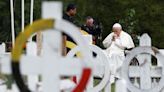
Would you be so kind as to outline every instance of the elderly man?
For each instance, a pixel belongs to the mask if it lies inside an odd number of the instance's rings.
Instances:
[[[118,23],[115,23],[113,26],[112,30],[113,32],[108,35],[103,42],[104,47],[108,48],[106,49],[106,53],[109,58],[111,62],[109,63],[112,63],[114,66],[114,70],[113,70],[115,74],[116,77],[119,77],[120,76],[117,71],[119,70],[125,58],[124,51],[125,49],[129,49],[134,47],[134,44],[132,39],[130,35],[122,30],[122,26]]]

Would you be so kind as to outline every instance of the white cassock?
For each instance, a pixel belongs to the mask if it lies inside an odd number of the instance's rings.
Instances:
[[[116,41],[112,41],[112,39],[114,35],[114,33],[113,32],[108,35],[103,42],[104,47],[108,48],[105,50],[106,54],[108,57],[110,62],[109,63],[109,64],[114,66],[112,70],[112,71],[115,76],[115,77],[119,77],[120,76],[118,72],[118,71],[121,67],[125,58],[124,51],[125,48],[133,48],[134,46],[133,40],[132,40],[131,36],[127,33],[123,31],[122,30],[119,37],[114,40]]]

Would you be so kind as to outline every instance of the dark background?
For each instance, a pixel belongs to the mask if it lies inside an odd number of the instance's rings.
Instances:
[[[59,1],[63,1],[64,7],[65,10],[67,4],[70,3],[75,3],[77,6],[77,13],[76,17],[77,21],[81,24],[83,24],[86,16],[92,16],[97,20],[102,23],[103,27],[102,40],[111,32],[112,25],[116,22],[120,22],[123,27],[123,30],[131,34],[135,42],[136,46],[138,45],[138,41],[137,37],[144,33],[148,33],[151,36],[153,45],[159,48],[164,48],[164,38],[163,40],[164,34],[164,0],[61,0]],[[10,18],[10,0],[0,0],[0,42],[11,42],[11,30],[10,25],[11,27]],[[14,0],[15,23],[16,36],[21,30],[21,0]],[[54,1],[52,0],[35,0],[34,9],[34,20],[40,19],[41,9],[41,2],[44,1]],[[28,25],[30,20],[29,21],[30,11],[30,0],[25,0],[25,15],[26,25]],[[101,46],[102,48],[101,39],[99,42],[99,46]]]

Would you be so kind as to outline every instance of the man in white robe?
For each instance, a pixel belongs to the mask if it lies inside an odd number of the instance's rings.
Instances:
[[[130,35],[122,30],[122,26],[118,23],[115,23],[113,26],[112,30],[113,32],[108,35],[103,42],[104,47],[108,48],[105,50],[107,55],[109,58],[111,62],[108,62],[113,65],[114,65],[114,69],[112,70],[115,76],[115,77],[119,78],[120,76],[118,72],[118,71],[121,67],[125,58],[124,50],[127,49],[133,48],[134,46],[133,40],[132,39]]]

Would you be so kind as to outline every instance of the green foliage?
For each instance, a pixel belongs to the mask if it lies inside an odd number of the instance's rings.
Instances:
[[[139,39],[137,39],[138,35],[135,30],[137,29],[138,25],[138,20],[136,18],[136,13],[135,9],[127,9],[127,11],[125,13],[126,17],[125,15],[125,18],[119,20],[119,23],[122,24],[123,27],[125,31],[129,33],[131,35],[136,46],[138,46],[139,42]]]
[[[1,22],[0,23],[0,40],[1,38],[0,42],[11,42],[11,22],[10,7],[10,0],[0,0],[0,11],[1,9],[0,18]],[[18,35],[21,31],[21,0],[13,0],[14,4],[14,15],[15,23],[14,21],[15,27],[15,29],[16,33],[14,34]],[[25,25],[28,25],[30,21],[30,0],[25,0]],[[41,1],[39,0],[33,0],[35,1],[34,12],[34,20],[38,19],[38,17],[39,19],[41,15],[40,15],[41,10],[40,6],[41,8]]]
[[[144,33],[148,33],[152,38],[153,45],[160,48],[164,48],[164,39],[161,38],[164,36],[164,7],[164,1],[162,0],[58,0],[64,2],[64,8],[65,10],[67,4],[69,3],[73,3],[77,4],[77,12],[78,12],[76,17],[77,21],[81,24],[83,24],[86,16],[92,16],[103,24],[103,26],[102,41],[111,31],[112,25],[117,22],[120,22],[123,27],[124,31],[126,31],[132,35],[136,44],[137,44],[137,40],[135,40],[138,34],[139,35],[140,35]],[[10,18],[10,0],[0,0],[0,11],[1,9],[0,18],[0,37],[1,41],[11,41],[11,37]],[[14,0],[15,20],[15,27],[17,34],[21,31],[21,0]],[[34,12],[34,20],[40,18],[41,10],[41,1],[56,1],[54,0],[33,0],[35,1]],[[25,0],[26,4],[25,5],[25,13],[26,25],[29,24],[30,0]]]

